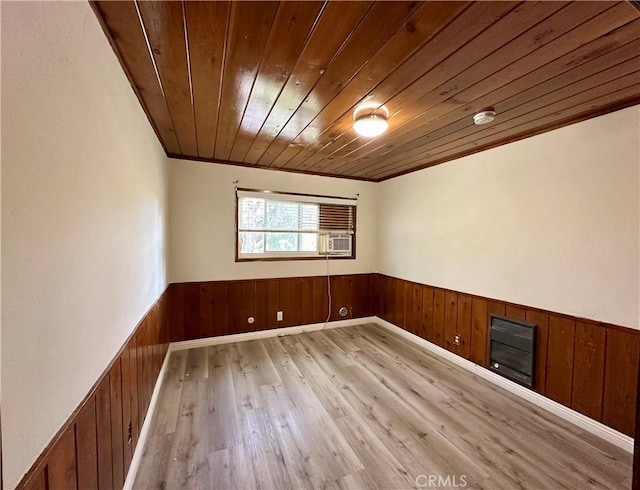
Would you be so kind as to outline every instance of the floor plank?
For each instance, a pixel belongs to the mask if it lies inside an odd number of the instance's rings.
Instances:
[[[300,488],[365,489],[421,488],[433,477],[450,486],[466,484],[467,488],[627,488],[631,477],[631,455],[598,438],[378,326],[370,324],[173,352],[133,488],[190,489],[198,488],[249,489]]]

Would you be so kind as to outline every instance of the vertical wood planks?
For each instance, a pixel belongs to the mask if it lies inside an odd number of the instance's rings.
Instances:
[[[96,423],[96,405],[95,396],[91,396],[79,412],[77,417],[75,430],[77,461],[77,481],[79,490],[92,490],[98,488],[98,464]]]
[[[471,345],[470,360],[479,365],[486,367],[487,365],[488,326],[488,304],[486,300],[479,298],[473,298],[472,303]]]
[[[444,330],[444,347],[451,352],[457,353],[457,345],[455,342],[455,337],[457,334],[457,323],[458,297],[457,293],[450,291],[445,291],[445,298]]]
[[[438,288],[434,288],[433,299],[433,342],[442,347],[444,347],[444,336],[445,306],[445,294],[444,290]]]
[[[429,286],[423,286],[423,298],[424,330],[424,338],[430,341],[433,341],[433,288]]]
[[[419,336],[424,338],[425,327],[424,326],[423,299],[423,289],[421,285],[417,284],[413,284],[412,287],[413,318],[413,323],[414,333]]]
[[[110,396],[109,377],[107,374],[96,391],[96,408],[97,430],[98,477],[98,485],[100,489],[109,489],[113,488],[113,470],[111,430],[111,419]]]
[[[602,420],[605,424],[630,436],[634,435],[635,421],[636,391],[638,372],[638,360],[640,356],[640,336],[624,331],[613,328],[607,328],[606,358],[603,415]]]
[[[604,378],[606,329],[593,324],[577,321],[575,333],[575,346],[572,395],[571,406],[576,410],[596,420],[601,420]]]
[[[535,367],[534,380],[534,388],[538,393],[545,394],[548,339],[549,319],[549,315],[543,312],[530,309],[526,311],[526,321],[536,325],[535,336],[536,334],[535,345],[536,350],[534,363]]]
[[[124,463],[123,438],[122,434],[123,430],[122,409],[122,401],[121,366],[118,358],[113,366],[109,375],[110,383],[110,400],[111,430],[113,481],[114,488],[121,488],[124,483]]]
[[[54,446],[48,458],[48,469],[47,476],[48,490],[72,490],[77,488],[76,467],[76,449],[75,442],[74,427],[72,426],[66,429]]]
[[[470,359],[471,347],[471,331],[472,309],[472,300],[471,296],[463,294],[458,294],[457,331],[460,337],[460,342],[457,348],[457,354],[466,359]]]
[[[549,320],[549,334],[547,354],[546,393],[548,397],[565,405],[570,407],[571,401],[575,328],[575,321],[568,318],[562,317],[555,315],[550,315]]]

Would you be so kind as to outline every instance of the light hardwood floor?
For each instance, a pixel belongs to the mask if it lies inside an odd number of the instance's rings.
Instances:
[[[187,350],[172,353],[135,484],[136,489],[264,489],[309,488],[376,489],[454,487],[503,489],[604,488],[631,488],[631,455],[373,324]]]

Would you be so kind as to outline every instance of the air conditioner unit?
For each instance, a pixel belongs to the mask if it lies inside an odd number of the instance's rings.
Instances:
[[[352,235],[346,233],[342,234],[333,234],[321,235],[320,244],[320,249],[319,251],[321,255],[329,255],[350,256],[352,253]]]

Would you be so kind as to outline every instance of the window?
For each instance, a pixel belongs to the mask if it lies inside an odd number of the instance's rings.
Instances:
[[[237,260],[291,259],[300,258],[355,258],[355,221],[356,199],[317,196],[238,189],[237,194]]]

